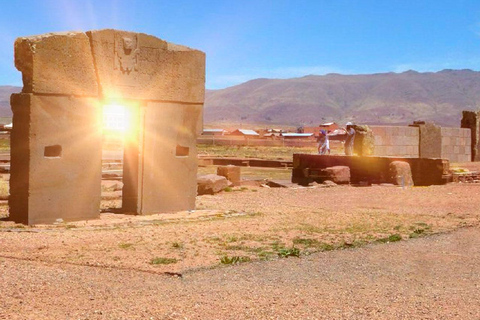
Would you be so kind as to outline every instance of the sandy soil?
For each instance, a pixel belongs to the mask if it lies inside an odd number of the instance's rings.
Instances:
[[[365,255],[386,245],[368,245],[403,239],[399,247],[416,248],[414,244],[437,239],[433,234],[478,226],[480,219],[478,208],[480,184],[451,184],[444,186],[419,187],[404,189],[392,186],[354,187],[349,186],[282,189],[248,187],[212,196],[198,196],[196,211],[142,217],[105,214],[98,220],[26,227],[8,222],[0,222],[0,265],[1,271],[0,292],[5,292],[0,309],[0,319],[19,319],[148,319],[147,315],[157,319],[213,318],[217,311],[220,319],[236,317],[226,311],[233,308],[244,318],[322,318],[313,306],[320,307],[313,292],[320,296],[330,283],[321,281],[336,279],[334,290],[343,290],[339,297],[345,299],[338,317],[357,318],[356,308],[364,308],[361,301],[369,302],[368,295],[387,294],[403,318],[411,318],[400,307],[401,302],[414,305],[418,295],[423,297],[412,314],[419,317],[422,308],[430,315],[433,311],[426,305],[452,283],[440,279],[434,293],[424,297],[419,286],[424,275],[408,268],[396,275],[393,266],[404,263],[392,254],[382,251],[370,257]],[[472,271],[460,275],[456,273],[458,257],[473,258],[478,251],[467,253],[459,246],[454,254],[443,255],[440,261],[447,264],[452,277],[461,277],[469,289],[462,293],[458,283],[453,293],[461,295],[463,300],[456,302],[459,307],[478,296],[478,290],[469,296],[466,292],[473,289],[472,278],[479,274]],[[350,262],[338,260],[339,274],[332,268],[327,275],[316,268],[315,263],[325,264],[324,257],[335,259],[346,251],[353,252]],[[375,313],[380,319],[386,303],[376,306],[371,304],[357,315],[359,319]],[[349,279],[353,261],[362,265],[365,273],[356,279]],[[362,259],[368,260],[379,268],[378,286]],[[288,277],[302,279],[301,294],[307,296],[303,301],[294,295],[298,290]],[[251,286],[255,286],[260,299],[261,313],[247,313],[256,306]],[[388,280],[390,275],[400,283],[406,274],[412,283],[398,288]],[[230,269],[247,270],[237,287],[235,275],[228,276]],[[222,267],[222,261],[254,261],[229,268]],[[286,262],[292,272],[279,279],[277,273]],[[294,252],[292,248],[299,249],[300,258],[282,259],[282,255]],[[352,294],[361,302],[346,311]],[[170,305],[158,301],[170,296],[179,300]],[[336,298],[329,293],[326,301],[341,306]],[[433,262],[426,255],[420,263],[431,266]],[[477,231],[470,231],[473,242],[480,239]],[[348,248],[357,249],[332,251],[332,256],[318,252]],[[442,308],[449,312],[451,303],[443,300]],[[363,301],[358,295],[358,287],[368,296]],[[180,282],[167,278],[165,274],[179,276]],[[210,288],[207,277],[218,279]],[[306,261],[316,261],[301,271]],[[292,311],[299,308],[305,312],[297,315]],[[196,307],[203,312],[203,316],[196,316]],[[228,297],[228,287],[237,295]],[[296,298],[294,307],[287,297]],[[183,286],[189,278],[188,293]],[[361,286],[365,278],[371,285]],[[122,300],[128,308],[120,308]],[[404,258],[414,258],[403,252]],[[435,286],[433,277],[429,286]],[[186,305],[184,310],[178,301]],[[132,301],[141,300],[138,305]]]
[[[100,220],[63,223],[53,226],[38,226],[26,227],[8,222],[0,222],[0,256],[29,260],[141,270],[158,273],[165,272],[183,273],[187,270],[218,265],[223,257],[238,257],[244,260],[269,260],[278,258],[279,253],[294,246],[304,255],[319,251],[362,245],[372,242],[385,241],[392,236],[405,239],[454,230],[461,227],[478,225],[480,215],[477,204],[480,192],[480,185],[451,185],[404,189],[392,186],[315,188],[238,188],[212,196],[207,195],[197,197],[197,211],[139,217],[103,213]]]
[[[171,277],[132,270],[126,270],[0,258],[0,319],[79,319],[83,320],[118,319],[355,319],[480,319],[480,269],[479,228],[464,228],[457,232],[407,241],[313,254],[307,257],[249,263],[236,266],[187,272],[182,278]]]

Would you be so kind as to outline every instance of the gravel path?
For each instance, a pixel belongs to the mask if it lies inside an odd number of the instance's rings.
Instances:
[[[31,261],[13,258],[0,258],[0,319],[372,319],[480,319],[480,228],[465,228],[452,233],[387,244],[371,245],[361,248],[319,253],[304,257],[250,263],[234,266],[186,272],[181,279],[142,271],[124,270]]]

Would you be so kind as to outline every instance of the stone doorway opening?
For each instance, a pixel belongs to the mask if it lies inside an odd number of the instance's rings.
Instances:
[[[123,207],[123,196],[126,189],[127,195],[133,193],[132,186],[138,183],[127,183],[124,191],[124,178],[130,179],[138,175],[138,166],[129,166],[133,160],[130,155],[125,162],[125,155],[138,153],[141,136],[140,129],[144,123],[141,118],[140,105],[138,102],[115,100],[113,101],[104,101],[102,108],[102,176],[101,185],[102,199],[100,205],[100,212],[124,212]],[[125,154],[125,148],[129,151]]]

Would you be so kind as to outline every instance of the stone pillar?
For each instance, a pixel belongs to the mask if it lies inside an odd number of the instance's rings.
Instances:
[[[15,65],[22,73],[24,85],[22,93],[12,95],[13,126],[11,138],[11,170],[9,203],[11,220],[27,224],[51,223],[58,219],[69,220],[90,219],[99,217],[101,170],[101,133],[100,114],[97,102],[98,89],[88,37],[81,33],[65,33],[17,39],[15,43]]]
[[[480,152],[479,154],[480,146],[480,111],[475,112],[473,111],[463,111],[462,116],[461,124],[461,128],[469,128],[471,131],[471,161],[480,161]]]
[[[86,32],[91,40],[93,56],[101,88],[102,97],[106,100],[121,101],[129,100],[135,110],[134,132],[124,149],[124,183],[122,207],[127,213],[144,214],[195,209],[197,161],[196,136],[202,132],[205,71],[205,56],[202,52],[185,47],[168,43],[162,40],[145,34],[111,30]]]
[[[419,126],[419,158],[441,158],[442,152],[442,144],[441,127],[436,125],[432,123],[419,123],[414,125]]]

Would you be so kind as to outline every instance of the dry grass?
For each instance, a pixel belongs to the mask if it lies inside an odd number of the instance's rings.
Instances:
[[[18,232],[1,232],[0,255],[63,263],[84,264],[155,271],[183,272],[193,268],[221,265],[219,260],[239,262],[268,259],[277,259],[298,249],[300,255],[307,255],[313,252],[359,246],[374,242],[380,243],[423,236],[478,224],[480,215],[476,201],[480,192],[480,186],[452,184],[445,186],[404,189],[395,187],[377,186],[365,188],[344,187],[328,188],[271,189],[248,187],[238,192],[226,192],[211,196],[201,196],[197,198],[197,211],[139,217],[104,214],[100,220],[61,224],[53,226],[37,226],[20,229],[10,222],[0,222],[0,228]],[[168,259],[169,264],[151,264],[152,260],[159,257]]]
[[[287,168],[271,168],[249,167],[241,167],[241,177],[245,179],[250,179],[254,180],[259,179],[270,179],[291,180],[291,169]],[[198,167],[198,174],[201,175],[212,174],[216,174],[217,170],[217,166],[213,166]]]
[[[198,155],[206,155],[222,157],[254,158],[278,160],[291,160],[294,153],[317,153],[316,147],[280,147],[250,146],[216,146],[198,145]]]

